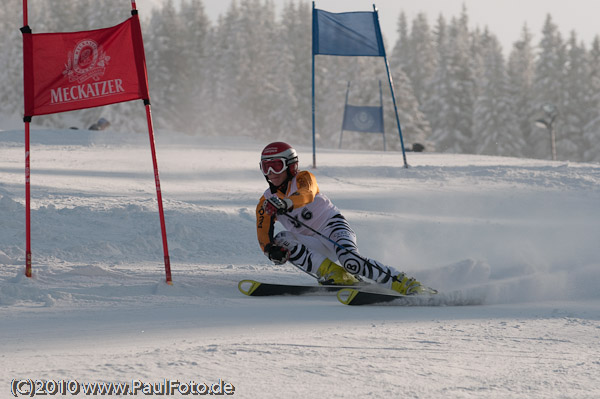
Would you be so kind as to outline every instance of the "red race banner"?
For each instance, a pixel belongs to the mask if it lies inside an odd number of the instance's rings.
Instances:
[[[122,23],[109,28],[87,31],[59,33],[24,34],[24,66],[25,116],[41,115],[95,107],[138,99],[149,99],[146,68],[139,18],[135,15]]]

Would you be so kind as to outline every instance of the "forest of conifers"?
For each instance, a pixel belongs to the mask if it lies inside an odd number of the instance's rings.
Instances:
[[[584,44],[573,31],[565,38],[549,14],[541,32],[531,32],[524,25],[520,39],[509,49],[503,49],[494,33],[484,28],[471,29],[467,8],[453,18],[440,17],[431,22],[423,13],[409,21],[402,12],[397,19],[398,40],[394,43],[385,42],[405,144],[409,150],[413,143],[422,143],[427,151],[541,158],[551,158],[549,130],[535,121],[548,117],[542,108],[550,103],[557,112],[553,127],[556,137],[557,160],[600,161],[600,38]],[[139,10],[143,31],[154,123],[157,130],[178,131],[201,136],[248,136],[268,140],[286,140],[297,145],[310,145],[312,138],[311,90],[311,3],[307,1],[235,0],[216,22],[207,18],[202,0],[183,0],[179,2],[167,1],[158,8]],[[355,105],[379,105],[379,81],[382,80],[387,149],[400,150],[400,141],[383,58],[317,56],[315,61],[317,145],[324,147],[338,147],[347,85],[351,82],[349,103]],[[111,0],[29,0],[29,23],[34,33],[87,30],[116,25],[129,17],[128,3]],[[19,29],[22,24],[21,0],[4,0],[0,12],[0,32],[3,38],[0,54],[0,80],[3,90],[0,102],[0,115],[22,116],[22,41]],[[114,131],[145,131],[145,115],[141,101],[33,118],[34,125],[56,128],[86,128],[101,117],[108,119]],[[382,149],[382,136],[377,134],[344,132],[344,148]]]

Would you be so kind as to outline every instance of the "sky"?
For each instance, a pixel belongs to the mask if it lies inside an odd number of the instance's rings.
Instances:
[[[397,22],[401,11],[405,12],[410,23],[418,13],[425,12],[432,27],[440,14],[448,18],[460,15],[463,4],[466,6],[472,28],[478,27],[486,27],[499,38],[505,51],[509,51],[513,43],[519,39],[523,27],[526,22],[533,36],[535,45],[540,38],[542,27],[548,14],[552,15],[553,20],[558,26],[564,38],[568,38],[572,30],[576,31],[580,40],[584,41],[589,48],[594,37],[600,33],[600,28],[594,15],[600,14],[600,1],[595,0],[428,0],[315,0],[316,8],[334,12],[361,11],[371,11],[374,3],[377,6],[383,33],[389,43],[395,43],[397,36]],[[203,0],[207,14],[214,21],[229,8],[230,0]],[[279,8],[289,0],[274,0]],[[167,0],[145,0],[156,3]],[[143,4],[144,0],[138,0],[138,8]]]

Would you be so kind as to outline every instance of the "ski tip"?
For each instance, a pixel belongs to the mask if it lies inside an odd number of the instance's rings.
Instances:
[[[238,284],[238,288],[240,292],[248,296],[251,296],[254,291],[261,285],[261,283],[254,280],[244,279],[246,280],[241,280]]]
[[[337,294],[338,299],[342,304],[349,305],[351,304],[354,298],[355,298],[359,291],[353,288],[344,288],[340,290],[339,290]]]

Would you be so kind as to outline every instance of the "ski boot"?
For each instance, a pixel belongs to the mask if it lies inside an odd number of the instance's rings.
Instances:
[[[413,278],[408,278],[404,273],[400,273],[400,274],[396,276],[394,281],[392,282],[391,289],[403,295],[411,295],[420,294],[426,291],[425,290],[421,283]]]
[[[356,285],[360,282],[357,278],[348,272],[341,266],[326,258],[319,267],[317,271],[317,277],[320,285],[334,285],[349,286]]]

